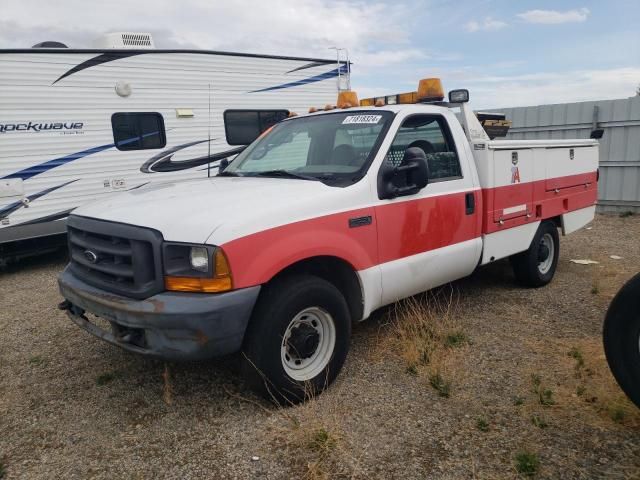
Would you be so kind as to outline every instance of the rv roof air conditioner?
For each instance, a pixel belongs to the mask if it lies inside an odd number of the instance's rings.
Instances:
[[[93,47],[97,49],[154,49],[155,45],[152,37],[150,33],[128,32],[114,32],[112,33],[108,33],[100,37],[93,42]]]
[[[57,41],[43,41],[32,46],[32,48],[67,48],[69,47],[65,44]]]

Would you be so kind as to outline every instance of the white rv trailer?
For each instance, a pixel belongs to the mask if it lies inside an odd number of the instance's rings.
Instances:
[[[0,252],[12,242],[64,232],[66,214],[81,204],[124,190],[131,190],[150,183],[173,181],[216,175],[219,160],[236,153],[260,133],[290,112],[305,112],[312,105],[334,103],[338,89],[348,81],[349,61],[195,50],[155,50],[150,34],[120,34],[108,35],[99,42],[100,49],[70,49],[56,42],[46,42],[29,49],[0,49]],[[211,205],[200,205],[196,208],[215,208]]]

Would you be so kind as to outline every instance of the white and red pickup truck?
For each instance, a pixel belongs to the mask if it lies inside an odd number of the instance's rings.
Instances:
[[[348,351],[352,323],[366,319],[375,309],[471,274],[477,267],[510,256],[518,281],[537,288],[551,281],[559,258],[559,230],[566,235],[584,226],[594,218],[598,173],[598,144],[596,140],[490,140],[468,103],[468,90],[452,90],[446,103],[438,79],[426,79],[412,96],[418,103],[404,103],[402,94],[367,107],[359,106],[354,92],[342,92],[337,106],[282,121],[261,136],[211,178],[143,187],[75,210],[68,220],[70,262],[58,279],[64,308],[75,323],[97,336],[126,350],[168,359],[199,359],[241,351],[246,377],[264,394],[293,401],[301,400],[310,387],[317,392],[329,385],[341,369]],[[101,329],[86,313],[107,319],[112,329]]]

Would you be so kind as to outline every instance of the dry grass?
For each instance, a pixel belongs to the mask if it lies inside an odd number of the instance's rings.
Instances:
[[[459,360],[470,340],[460,324],[459,307],[459,293],[449,286],[418,296],[412,297],[395,304],[389,309],[377,347],[378,353],[391,351],[400,356],[405,366],[405,370],[409,375],[426,378],[431,386],[443,397],[450,397],[455,382],[460,382],[463,374]]]
[[[640,410],[631,403],[622,392],[610,372],[603,351],[600,337],[590,337],[579,339],[548,339],[527,343],[528,348],[534,348],[540,353],[547,353],[547,364],[542,375],[536,372],[531,374],[531,391],[528,395],[527,407],[522,413],[529,416],[538,415],[540,408],[551,409],[554,418],[567,421],[577,416],[581,421],[600,428],[610,427],[614,423],[633,428],[640,428]]]
[[[283,405],[275,407],[273,411],[272,444],[281,452],[290,471],[291,478],[298,478],[308,480],[322,480],[338,478],[363,478],[360,467],[360,460],[357,456],[358,449],[352,443],[348,434],[342,427],[342,419],[350,414],[349,407],[341,401],[340,386],[335,384],[330,391],[319,395],[311,389],[305,391],[306,403],[297,406]]]

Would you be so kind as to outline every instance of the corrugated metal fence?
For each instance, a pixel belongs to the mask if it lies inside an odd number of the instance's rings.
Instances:
[[[507,118],[513,122],[507,138],[512,139],[547,139],[588,138],[594,128],[604,128],[604,134],[600,141],[600,173],[598,206],[600,211],[631,211],[640,212],[640,96],[624,99],[497,109],[487,111],[505,113]]]

